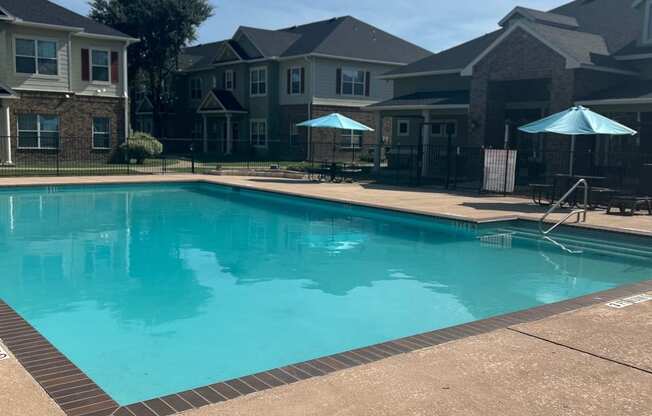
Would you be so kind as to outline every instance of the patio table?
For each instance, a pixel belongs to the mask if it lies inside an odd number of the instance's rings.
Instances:
[[[555,174],[553,178],[552,203],[554,203],[557,199],[557,191],[560,186],[559,182],[562,180],[567,180],[567,187],[569,187],[577,181],[581,179],[586,179],[589,189],[589,198],[592,194],[591,190],[595,182],[605,181],[607,178],[603,176],[598,176],[570,174]],[[576,197],[572,202],[568,204],[573,206],[577,204]],[[592,202],[593,201],[589,200],[589,206],[592,206]],[[564,189],[561,188],[562,193],[565,193]]]

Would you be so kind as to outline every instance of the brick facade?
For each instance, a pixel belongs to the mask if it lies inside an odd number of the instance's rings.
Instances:
[[[556,112],[567,108],[573,104],[574,92],[574,72],[566,68],[566,62],[564,58],[522,29],[517,29],[474,66],[470,95],[470,103],[471,143],[478,145],[502,143],[504,134],[505,108],[505,99],[498,83],[506,81],[550,79],[550,112]]]
[[[107,162],[110,158],[115,149],[124,138],[124,100],[120,98],[83,96],[73,95],[67,98],[65,94],[58,93],[30,92],[20,92],[20,99],[11,101],[10,107],[12,146],[13,159],[18,162],[25,161],[50,161],[58,156],[59,160]],[[18,135],[17,116],[21,114],[32,114],[55,115],[59,117],[59,149],[24,149],[18,148]],[[111,119],[110,130],[111,136],[109,149],[93,149],[92,140],[92,125],[94,117],[103,117]]]

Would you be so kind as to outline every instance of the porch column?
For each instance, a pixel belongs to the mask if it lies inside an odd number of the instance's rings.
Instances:
[[[428,174],[430,157],[429,158],[430,145],[429,147],[430,141],[429,132],[431,119],[429,110],[423,110],[422,115],[424,122],[422,129],[422,145],[423,149],[422,153],[422,171],[421,175],[424,177]]]
[[[205,114],[202,115],[203,123],[203,153],[207,153],[208,151],[208,134],[207,115]]]
[[[226,154],[229,155],[232,153],[233,136],[231,114],[226,113]]]
[[[374,149],[374,160],[373,173],[378,174],[381,168],[381,162],[383,139],[383,117],[380,111],[376,113],[376,141]]]
[[[2,133],[5,137],[4,143],[6,151],[4,163],[7,164],[13,164],[12,158],[11,137],[10,109],[8,104],[6,104],[4,113],[4,132]]]

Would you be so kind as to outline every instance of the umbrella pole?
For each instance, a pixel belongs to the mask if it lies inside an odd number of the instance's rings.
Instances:
[[[575,152],[576,136],[572,134],[571,141],[570,160],[570,164],[569,173],[571,177],[574,173],[574,156]]]

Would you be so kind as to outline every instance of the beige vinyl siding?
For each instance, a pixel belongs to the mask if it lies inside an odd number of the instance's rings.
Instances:
[[[72,88],[75,93],[83,95],[121,97],[123,90],[123,49],[124,43],[77,37],[72,37],[72,54],[71,58],[72,70]],[[89,52],[94,49],[108,51],[110,61],[110,52],[117,52],[119,60],[119,83],[115,84],[108,82],[82,81],[81,49],[89,49]],[[111,69],[109,61],[109,74]],[[97,90],[103,90],[99,94]]]
[[[280,105],[289,105],[306,104],[310,101],[312,84],[312,78],[311,74],[312,60],[298,59],[297,60],[283,61],[279,64],[279,99]],[[287,90],[287,72],[289,69],[295,67],[303,67],[305,72],[305,76],[304,93],[299,95],[288,95]]]
[[[68,59],[68,33],[66,32],[18,27],[9,24],[3,32],[2,43],[0,50],[2,57],[0,64],[2,68],[2,79],[12,88],[18,90],[26,90],[56,92],[69,92],[68,77],[69,70]],[[33,39],[53,41],[57,41],[57,56],[58,74],[55,76],[49,76],[34,74],[17,74],[15,71],[15,38]]]
[[[360,62],[331,59],[317,58],[315,66],[315,97],[332,99],[353,100],[371,103],[386,100],[392,98],[393,90],[392,81],[378,79],[379,76],[397,67],[396,66],[375,64]],[[371,76],[370,84],[371,94],[369,97],[363,96],[352,96],[338,95],[336,92],[336,74],[338,68],[348,68],[357,69],[370,72]]]

